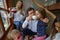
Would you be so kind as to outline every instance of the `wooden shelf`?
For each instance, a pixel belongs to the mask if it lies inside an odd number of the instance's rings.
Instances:
[[[52,5],[46,8],[49,10],[57,10],[55,9],[60,10],[60,3],[57,3]]]

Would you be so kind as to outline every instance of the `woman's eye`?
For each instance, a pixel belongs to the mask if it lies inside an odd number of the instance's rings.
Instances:
[[[58,27],[59,28],[60,30],[60,27]]]
[[[59,29],[60,29],[60,27],[56,27]]]

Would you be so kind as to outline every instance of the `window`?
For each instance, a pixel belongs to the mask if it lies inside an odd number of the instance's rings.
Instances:
[[[0,10],[2,18],[4,25],[6,31],[8,27],[7,15],[7,12]],[[6,4],[6,0],[0,0],[0,7],[5,8],[7,8]]]

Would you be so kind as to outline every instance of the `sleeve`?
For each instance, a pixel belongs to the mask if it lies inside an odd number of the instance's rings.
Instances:
[[[44,40],[50,40],[50,35],[49,37]]]
[[[22,26],[22,28],[26,28],[29,23],[29,22],[27,17]]]

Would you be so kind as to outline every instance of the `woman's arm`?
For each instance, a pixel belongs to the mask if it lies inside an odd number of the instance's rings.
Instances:
[[[36,0],[32,0],[32,2],[36,4],[38,7],[43,8],[44,8],[43,4],[42,6],[40,2],[39,4]]]
[[[45,8],[46,13],[50,14],[55,20],[56,16],[51,12]]]
[[[9,14],[8,12],[8,17],[11,18],[15,19],[14,18],[14,13],[10,12]]]
[[[56,17],[54,14],[45,8],[44,7],[44,6],[39,3],[35,0],[31,0],[39,7],[45,9],[45,11],[49,14],[55,19]]]

